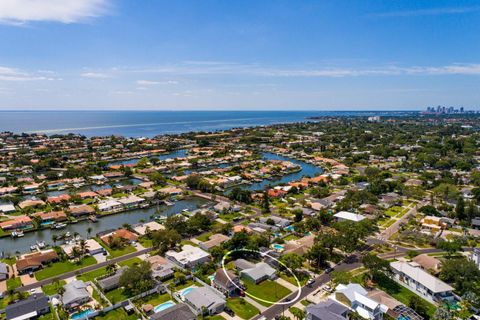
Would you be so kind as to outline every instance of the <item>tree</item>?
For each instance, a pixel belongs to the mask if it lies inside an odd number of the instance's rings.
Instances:
[[[408,307],[409,307],[413,310],[419,315],[424,318],[427,319],[429,318],[428,313],[428,306],[424,300],[418,296],[417,295],[413,295],[409,298]]]
[[[301,320],[305,318],[305,313],[304,311],[300,309],[295,307],[291,307],[290,310],[290,311],[295,318],[299,320]]]
[[[453,314],[447,306],[442,305],[436,310],[433,316],[433,320],[449,320],[454,319]]]
[[[136,295],[141,293],[150,289],[154,286],[154,282],[152,277],[151,264],[147,261],[143,261],[138,264],[132,266],[123,271],[122,275],[120,276],[119,285],[130,295]]]
[[[269,196],[267,191],[264,191],[263,195],[262,204],[262,212],[265,213],[270,213],[270,203]]]
[[[450,256],[461,250],[463,242],[457,237],[449,241],[447,240],[439,240],[436,245],[437,248],[443,250],[447,252],[448,256]]]
[[[391,268],[389,262],[378,257],[374,254],[368,254],[362,258],[362,262],[365,268],[368,270],[368,274],[370,278],[370,280],[377,281],[383,275],[387,275],[391,273]]]
[[[170,229],[164,229],[162,230],[155,231],[151,233],[153,246],[158,250],[160,254],[164,254],[167,251],[176,247],[176,245],[180,242],[182,238],[180,234],[176,230]]]
[[[315,268],[319,269],[323,267],[327,267],[328,266],[327,261],[329,254],[321,244],[318,243],[313,245],[311,249],[309,250],[305,256]]]
[[[349,272],[345,271],[334,270],[331,274],[331,278],[334,283],[338,285],[339,284],[346,284],[350,283],[352,277]]]
[[[463,196],[459,196],[457,200],[456,206],[455,209],[456,218],[461,221],[465,220],[466,217],[465,212],[465,205],[464,201]]]
[[[280,257],[280,261],[285,264],[287,268],[288,268],[294,272],[298,269],[302,268],[305,258],[302,256],[295,253],[288,253]]]
[[[460,258],[446,259],[442,265],[442,269],[439,276],[443,281],[449,282],[453,282],[455,287],[458,292],[463,293],[469,291],[478,292],[477,288],[480,277],[480,271],[476,265],[475,262],[463,257]]]

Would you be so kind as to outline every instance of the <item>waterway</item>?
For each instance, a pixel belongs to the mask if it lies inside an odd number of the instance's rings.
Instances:
[[[0,239],[0,247],[4,254],[9,253],[13,255],[18,251],[24,253],[29,251],[31,245],[35,245],[37,240],[53,245],[52,235],[59,236],[68,232],[72,235],[77,232],[82,238],[88,238],[87,228],[91,228],[90,236],[94,236],[97,232],[118,228],[125,224],[133,225],[142,221],[151,221],[154,215],[169,216],[180,213],[183,209],[193,210],[198,208],[208,201],[195,197],[174,202],[174,206],[168,206],[162,205],[143,209],[139,209],[121,213],[114,214],[98,218],[98,222],[93,223],[89,220],[84,220],[74,224],[69,224],[66,228],[58,230],[56,229],[46,229],[30,232],[26,232],[24,237],[15,239],[10,237],[5,237]],[[61,244],[59,240],[56,245]]]

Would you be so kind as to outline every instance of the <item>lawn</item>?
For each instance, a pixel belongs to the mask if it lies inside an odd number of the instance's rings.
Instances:
[[[43,291],[45,295],[49,296],[57,294],[57,289],[62,286],[66,284],[67,283],[63,280],[60,280],[57,286],[55,283],[53,283],[42,286],[42,291]]]
[[[246,279],[243,279],[243,282],[247,289],[247,292],[255,297],[269,301],[278,301],[288,295],[292,291],[271,280],[266,280],[258,284]],[[270,306],[273,304],[257,300],[261,304],[265,306]]]
[[[91,281],[95,280],[94,279],[107,274],[107,268],[105,267],[101,267],[103,268],[96,269],[96,270],[85,273],[75,277],[78,278],[76,279],[82,280],[85,282]]]
[[[202,242],[208,241],[210,236],[214,233],[212,232],[207,232],[202,234],[195,238],[198,240]]]
[[[122,267],[125,266],[126,266],[130,267],[136,264],[138,264],[142,262],[142,260],[140,258],[136,257],[129,259],[118,263],[118,265]]]
[[[39,280],[56,277],[62,274],[89,266],[97,263],[96,259],[90,256],[84,258],[78,263],[73,263],[69,261],[65,261],[57,262],[53,263],[46,267],[36,272],[35,275],[36,279]]]
[[[135,304],[139,307],[140,307],[145,304],[150,304],[155,307],[156,306],[167,301],[172,300],[171,296],[167,293],[163,294],[156,293],[137,300],[136,299]]]
[[[152,247],[153,245],[153,241],[151,239],[145,238],[139,238],[138,241],[143,247],[148,248]]]
[[[137,320],[138,316],[134,314],[130,315],[127,314],[123,309],[124,308],[117,308],[117,309],[110,311],[106,313],[102,316],[98,316],[93,319],[97,320]]]
[[[93,238],[108,252],[109,256],[108,259],[110,259],[125,255],[136,251],[135,247],[128,245],[120,249],[113,249],[106,245],[102,240],[98,238]]]
[[[298,286],[298,284],[294,277],[290,273],[286,274],[281,272],[280,277],[283,279],[296,286]],[[305,285],[309,278],[310,277],[306,274],[304,273],[300,273],[296,275],[298,276],[297,277],[300,282],[301,286]]]
[[[227,306],[234,311],[235,314],[243,319],[249,319],[258,314],[259,314],[259,310],[255,307],[241,298],[229,298],[227,301]]]
[[[17,288],[21,286],[22,284],[21,279],[18,277],[14,277],[16,278],[9,278],[7,281],[7,288],[8,290],[12,290]]]
[[[131,298],[125,294],[123,288],[118,288],[113,290],[112,290],[105,293],[105,295],[109,300],[112,304],[114,304],[125,300],[129,298]]]

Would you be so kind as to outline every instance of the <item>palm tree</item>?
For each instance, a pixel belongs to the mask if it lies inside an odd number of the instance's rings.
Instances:
[[[56,246],[57,236],[53,234],[51,237],[52,240],[54,244],[54,246]]]
[[[88,227],[87,230],[87,234],[90,239],[91,231],[92,233],[92,228],[90,227]]]
[[[117,269],[117,265],[114,263],[107,265],[106,269],[107,271],[107,273],[111,274],[115,272]]]
[[[86,240],[82,239],[79,242],[79,247],[83,257],[87,251],[88,247],[88,246],[86,242]]]

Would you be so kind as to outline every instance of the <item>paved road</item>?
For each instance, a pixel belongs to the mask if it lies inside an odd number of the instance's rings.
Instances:
[[[387,240],[394,234],[398,231],[403,223],[407,222],[408,219],[413,216],[417,213],[417,208],[420,208],[424,206],[427,202],[425,201],[421,201],[421,202],[414,204],[412,208],[409,211],[396,221],[390,226],[380,233],[379,237],[380,239]]]
[[[296,303],[317,290],[323,285],[330,281],[330,275],[325,273],[324,273],[315,278],[315,283],[311,287],[305,286],[302,288],[301,293],[299,299],[290,303],[283,305],[273,305],[264,311],[259,315],[253,318],[254,320],[258,319],[263,316],[268,319],[272,319],[276,316],[280,314],[285,310],[287,310]],[[348,262],[341,263],[334,267],[334,270],[345,271],[349,271],[358,268],[362,265],[360,261],[360,254],[354,254],[347,258]],[[294,299],[298,293],[298,290],[289,295],[280,301],[288,301]]]
[[[153,248],[147,248],[122,256],[115,258],[89,266],[79,269],[62,274],[55,277],[50,278],[38,281],[38,282],[20,287],[15,290],[18,291],[27,291],[45,285],[52,283],[55,279],[63,280],[75,276],[79,274],[88,272],[93,271],[100,268],[108,266],[108,265],[124,261],[150,252]]]

